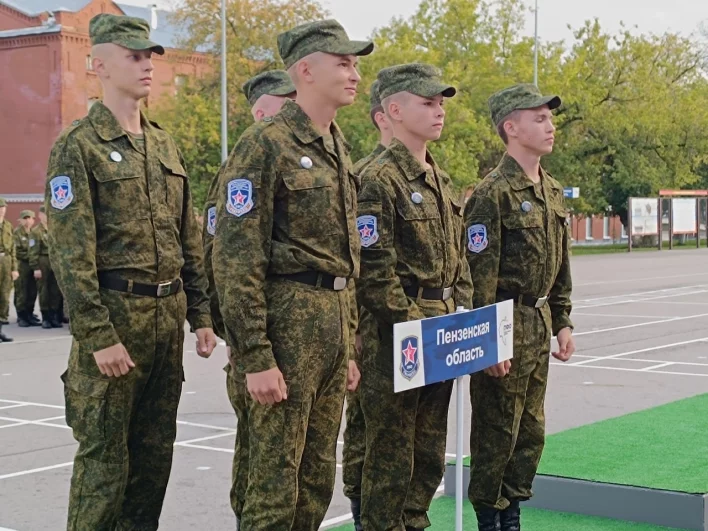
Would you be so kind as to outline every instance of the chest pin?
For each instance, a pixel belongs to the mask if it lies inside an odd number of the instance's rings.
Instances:
[[[521,209],[522,211],[527,213],[531,211],[532,209],[532,204],[528,201],[524,201],[521,205]]]
[[[304,169],[308,169],[312,168],[313,164],[312,160],[308,157],[307,156],[303,156],[300,160],[300,164]]]
[[[421,204],[423,200],[423,199],[422,195],[418,192],[415,192],[411,195],[411,199],[413,203],[417,204]]]
[[[119,162],[122,161],[122,156],[119,152],[115,151],[112,151],[110,155],[110,159],[115,162]]]

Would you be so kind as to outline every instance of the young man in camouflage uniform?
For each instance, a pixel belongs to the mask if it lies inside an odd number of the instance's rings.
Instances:
[[[47,219],[44,205],[39,210],[40,223],[31,231],[31,238],[34,242],[29,253],[29,265],[32,270],[38,285],[40,305],[42,316],[42,329],[63,328],[61,320],[61,308],[63,301],[56,279],[49,260],[49,249]]]
[[[153,53],[165,53],[163,47],[149,39],[149,23],[139,18],[101,14],[90,20],[89,31],[92,44],[92,65],[104,88],[104,102],[93,105],[87,117],[77,121],[60,135],[50,155],[45,204],[48,216],[50,258],[69,309],[73,339],[67,370],[63,375],[66,404],[66,420],[79,444],[73,468],[67,526],[69,531],[157,530],[170,472],[176,431],[177,410],[184,379],[183,350],[185,317],[197,335],[197,354],[208,358],[217,341],[212,331],[199,231],[193,212],[189,183],[180,154],[172,138],[140,112],[140,101],[151,93]]]
[[[465,208],[467,255],[475,288],[474,307],[480,307],[510,299],[514,300],[514,358],[471,376],[470,389],[473,412],[470,443],[471,459],[471,479],[468,495],[477,513],[480,531],[518,531],[520,527],[520,502],[532,497],[531,487],[543,449],[545,436],[544,402],[548,375],[551,335],[557,335],[559,349],[552,356],[566,362],[575,350],[570,317],[571,276],[568,249],[568,232],[562,186],[541,167],[540,158],[553,150],[554,130],[551,111],[561,105],[560,97],[542,95],[535,85],[521,84],[497,92],[489,100],[492,120],[507,149],[498,166],[475,189]]]
[[[35,213],[30,210],[23,210],[20,215],[20,223],[14,231],[15,250],[19,275],[15,282],[15,291],[14,302],[18,318],[18,327],[40,326],[41,322],[33,313],[37,297],[37,286],[32,269],[29,264],[30,250],[36,243],[31,234],[35,219]]]
[[[453,313],[457,306],[471,308],[473,288],[462,245],[461,208],[455,197],[450,177],[437,165],[427,148],[428,142],[439,139],[444,125],[444,99],[455,96],[456,88],[442,82],[438,68],[424,64],[406,64],[383,69],[378,75],[382,105],[392,126],[394,138],[388,148],[362,173],[362,188],[358,198],[358,221],[362,250],[362,273],[357,285],[357,298],[366,311],[362,316],[362,381],[359,393],[366,426],[366,450],[361,491],[363,528],[367,531],[413,531],[430,527],[427,511],[444,473],[448,407],[453,380],[399,393],[393,393],[393,324]]]
[[[4,198],[0,198],[0,341],[5,342],[10,342],[13,340],[2,332],[2,326],[9,324],[9,309],[10,297],[13,283],[19,276],[15,254],[15,249],[12,224],[5,218],[7,207],[7,203]]]
[[[360,377],[354,360],[356,320],[354,280],[359,275],[359,247],[355,215],[358,180],[352,172],[345,139],[334,120],[338,109],[353,103],[360,78],[356,70],[357,57],[372,52],[374,43],[350,40],[339,23],[329,20],[301,25],[278,36],[279,53],[297,90],[297,103],[288,100],[274,118],[266,118],[243,133],[219,177],[213,257],[214,276],[228,344],[235,350],[238,370],[245,373],[248,393],[249,481],[241,523],[244,531],[279,530],[317,531],[332,497],[336,468],[336,444],[346,386],[354,391]]]
[[[232,485],[230,495],[231,505],[235,515],[238,529],[245,499],[248,482],[248,455],[249,451],[248,414],[245,375],[238,370],[231,347],[227,345],[227,354],[229,362],[224,368],[227,374],[227,394],[238,420],[232,469]],[[276,115],[286,100],[295,98],[296,93],[295,88],[287,72],[280,70],[262,72],[248,80],[242,87],[245,96],[251,106],[251,111],[255,121],[259,122],[264,118]],[[209,281],[209,295],[215,331],[220,338],[227,339],[219,307],[218,293],[214,284],[212,262],[213,238],[216,226],[216,208],[219,172],[213,180],[209,191],[204,210],[207,223],[202,233],[205,259],[205,268]]]

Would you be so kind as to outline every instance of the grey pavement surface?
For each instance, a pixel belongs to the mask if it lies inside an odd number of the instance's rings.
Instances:
[[[566,365],[553,360],[546,409],[549,434],[562,430],[708,392],[708,250],[685,250],[573,257],[576,338],[579,352]],[[64,371],[71,341],[67,330],[18,329],[13,323],[3,329],[16,339],[12,344],[0,344],[0,531],[36,531],[65,529],[68,490],[75,443],[63,417],[63,393],[59,375]],[[234,530],[234,521],[228,501],[236,420],[226,396],[224,366],[226,362],[225,349],[221,345],[209,361],[195,355],[194,336],[188,335],[185,345],[185,383],[179,411],[179,427],[172,474],[161,521],[161,529],[173,531],[201,529]],[[342,495],[341,470],[338,470],[335,492],[323,528],[349,520],[348,500]],[[449,415],[448,452],[454,458],[456,433],[454,393]],[[468,440],[469,420],[468,392],[465,388],[465,412],[464,441]]]

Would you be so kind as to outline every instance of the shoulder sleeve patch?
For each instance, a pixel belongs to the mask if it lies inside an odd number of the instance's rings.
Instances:
[[[51,198],[50,202],[52,207],[58,210],[63,210],[71,204],[74,198],[72,190],[72,185],[70,177],[66,176],[56,176],[50,180]]]
[[[488,247],[488,239],[486,225],[482,224],[473,224],[467,228],[468,249],[469,251],[478,254]]]

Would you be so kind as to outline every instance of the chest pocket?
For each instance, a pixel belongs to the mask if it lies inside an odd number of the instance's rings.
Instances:
[[[328,172],[324,170],[303,169],[289,172],[282,177],[285,188],[282,194],[282,220],[275,220],[286,232],[291,238],[312,238],[346,232],[346,228],[342,226],[337,214],[341,212],[341,208],[338,195],[332,181],[336,176],[333,171]]]
[[[523,259],[530,258],[535,250],[540,254],[547,244],[545,235],[543,214],[538,208],[533,211],[528,213],[518,212],[511,213],[502,217],[502,223],[505,229],[503,236],[504,255],[508,257]]]
[[[97,204],[94,208],[95,214],[98,219],[108,223],[120,223],[149,218],[149,200],[147,192],[145,175],[139,172],[135,173],[130,171],[127,165],[121,166],[116,163],[102,163],[96,167],[93,173],[96,183]]]
[[[410,197],[398,198],[395,205],[399,218],[396,229],[398,234],[396,240],[406,246],[429,247],[439,256],[443,238],[440,214],[437,207],[437,200],[433,194],[423,194],[423,201],[417,204],[412,201]]]
[[[167,197],[168,215],[172,217],[181,217],[183,212],[185,180],[187,177],[185,169],[179,161],[174,161],[160,157],[160,161],[163,172],[165,176]]]

